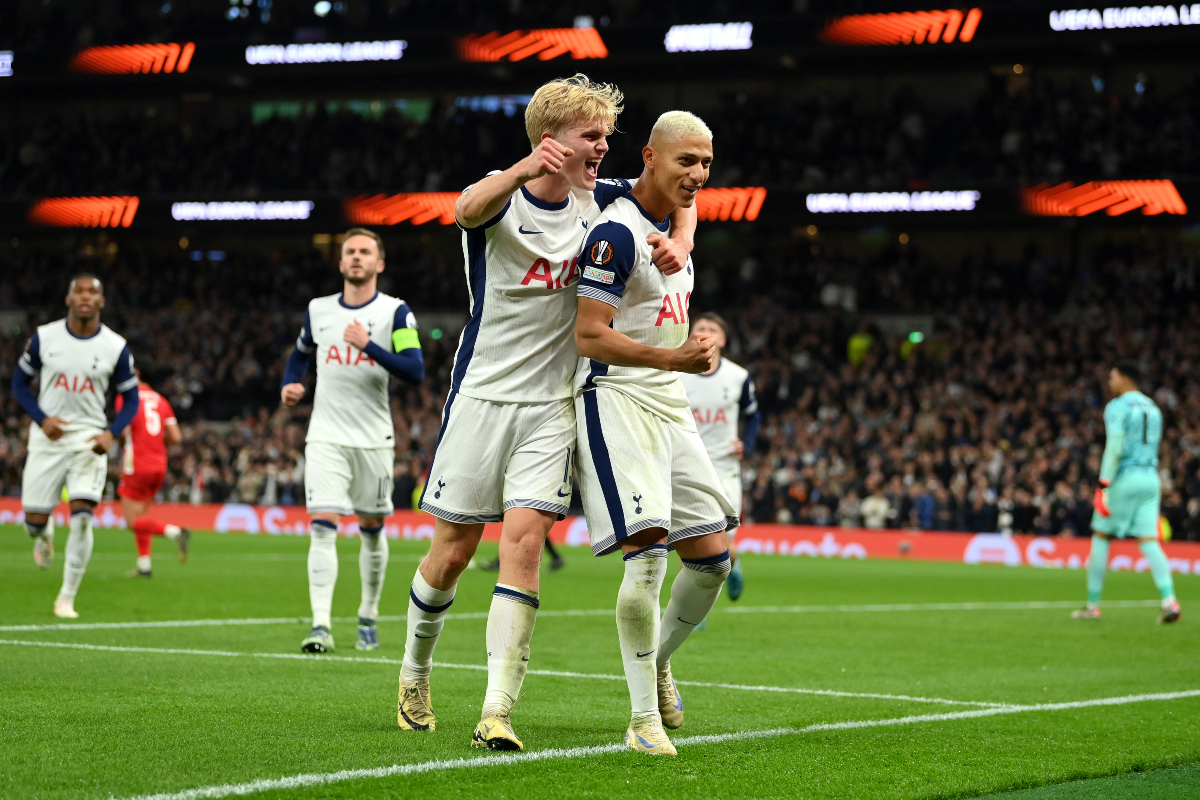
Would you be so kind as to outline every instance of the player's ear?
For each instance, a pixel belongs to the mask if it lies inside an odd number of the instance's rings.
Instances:
[[[380,260],[377,264],[377,274],[381,273],[385,270],[386,264],[385,260]]]
[[[642,152],[643,160],[646,166],[651,167],[653,166],[655,152],[651,145],[648,144],[643,147]]]

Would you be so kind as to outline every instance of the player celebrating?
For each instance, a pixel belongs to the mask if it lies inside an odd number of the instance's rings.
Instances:
[[[629,190],[628,181],[596,181],[623,98],[617,89],[579,75],[540,86],[526,108],[525,122],[532,153],[506,170],[492,174],[465,190],[455,205],[456,220],[461,228],[472,315],[460,338],[436,452],[419,508],[438,517],[429,553],[419,566],[411,585],[407,643],[399,683],[398,725],[407,730],[434,730],[436,723],[428,698],[433,652],[460,575],[477,549],[485,522],[502,522],[499,573],[487,624],[488,684],[472,746],[500,750],[524,749],[509,720],[526,672],[539,595],[539,566],[546,536],[553,522],[568,510],[576,427],[571,388],[576,358],[573,337],[576,308],[577,258],[588,226],[613,199]],[[655,256],[662,269],[683,269],[695,220],[690,215],[676,231],[677,245],[655,230]]]
[[[690,261],[686,270],[666,277],[651,267],[645,233],[665,229],[667,216],[678,206],[691,207],[707,178],[712,158],[712,132],[696,115],[676,110],[660,116],[643,151],[644,171],[632,193],[610,205],[590,231],[583,252],[575,337],[580,357],[576,380],[581,487],[593,552],[598,556],[621,550],[624,560],[624,578],[617,597],[617,627],[632,704],[632,718],[624,742],[630,749],[655,754],[677,754],[662,725],[677,729],[683,722],[682,704],[671,676],[670,657],[714,605],[730,566],[727,530],[739,524],[736,512],[727,499],[697,430],[678,372],[702,373],[714,369],[715,341],[711,334],[697,331],[688,336],[688,307],[694,279]],[[683,562],[660,625],[659,600],[670,547],[678,550]]]
[[[692,332],[707,334],[714,340],[714,366],[706,372],[698,374],[684,373],[679,377],[685,389],[700,436],[720,479],[726,496],[740,517],[743,494],[741,475],[741,461],[753,450],[761,422],[754,386],[747,370],[722,355],[727,342],[727,324],[718,314],[706,312],[692,318]],[[730,600],[739,600],[743,590],[743,577],[739,559],[734,554],[731,569],[727,579],[727,589]],[[742,437],[738,438],[738,421],[744,417],[745,421]]]
[[[359,562],[361,581],[357,650],[378,649],[376,622],[389,553],[383,529],[384,518],[394,511],[391,500],[395,437],[388,396],[389,374],[415,384],[425,377],[415,317],[404,301],[377,291],[377,277],[385,268],[383,241],[375,232],[355,227],[345,234],[338,267],[344,279],[343,292],[310,301],[295,349],[287,363],[281,389],[282,405],[293,406],[306,394],[302,381],[315,355],[317,376],[316,392],[306,440],[305,484],[307,510],[312,520],[308,569],[313,628],[301,644],[302,652],[324,653],[335,649],[331,629],[332,598],[338,572],[336,544],[338,517],[357,515],[361,537]]]
[[[73,603],[93,549],[93,511],[103,492],[107,471],[107,453],[114,439],[120,436],[138,411],[139,398],[132,356],[125,340],[99,320],[106,301],[102,284],[95,274],[79,274],[71,280],[66,298],[67,318],[39,326],[19,360],[12,386],[14,395],[32,419],[22,486],[22,502],[27,530],[34,539],[34,560],[45,569],[54,557],[52,514],[65,483],[71,514],[62,587],[54,605],[54,614],[61,618],[78,618]],[[105,415],[106,394],[111,383],[124,403],[110,426]],[[30,386],[35,376],[40,384],[36,399]]]
[[[1072,613],[1073,618],[1093,620],[1101,618],[1100,601],[1108,561],[1109,543],[1112,538],[1136,537],[1161,597],[1160,623],[1173,623],[1181,617],[1181,610],[1175,596],[1168,560],[1157,538],[1160,512],[1161,484],[1158,475],[1158,452],[1163,430],[1162,413],[1155,403],[1137,388],[1142,373],[1136,363],[1122,360],[1110,372],[1108,382],[1113,398],[1105,407],[1104,416],[1106,438],[1091,526],[1093,530],[1087,580],[1088,599],[1086,607]]]
[[[141,379],[140,370],[135,370],[138,380],[139,408],[123,438],[122,477],[117,489],[126,521],[134,533],[138,555],[136,568],[127,577],[151,577],[151,544],[153,536],[163,536],[175,542],[181,563],[187,560],[191,531],[145,515],[165,482],[167,463],[167,447],[180,444],[182,435],[169,402]],[[115,408],[120,412],[124,398],[118,395]]]

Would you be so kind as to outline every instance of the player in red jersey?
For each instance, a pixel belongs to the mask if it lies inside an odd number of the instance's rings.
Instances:
[[[137,371],[140,406],[123,439],[122,477],[117,489],[126,519],[135,536],[138,554],[136,570],[129,573],[129,577],[151,577],[151,542],[153,536],[164,536],[176,542],[181,563],[187,559],[190,534],[188,530],[145,515],[165,480],[167,464],[166,446],[180,444],[182,435],[169,402],[141,379],[140,371]],[[121,398],[117,397],[117,411],[121,406]]]

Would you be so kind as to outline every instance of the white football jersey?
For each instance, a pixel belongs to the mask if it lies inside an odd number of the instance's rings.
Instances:
[[[340,293],[311,300],[296,347],[303,353],[315,355],[317,376],[313,406],[306,441],[328,443],[357,448],[392,448],[396,444],[388,394],[389,372],[366,354],[343,340],[345,328],[356,320],[367,328],[370,339],[388,352],[393,352],[393,334],[416,329],[418,323],[405,301],[379,292],[368,302],[359,306],[346,306]]]
[[[105,411],[108,388],[112,385],[118,394],[138,385],[132,356],[125,339],[103,324],[95,334],[83,339],[68,329],[66,318],[38,327],[19,363],[19,367],[28,375],[39,379],[38,406],[49,416],[64,419],[64,435],[57,441],[51,441],[37,423],[30,425],[29,451],[80,450],[91,449],[90,439],[109,425]]]
[[[752,381],[746,369],[722,356],[716,371],[709,375],[697,374],[681,374],[680,379],[686,391],[698,432],[715,467],[722,473],[739,470],[739,462],[734,457],[734,441],[739,438],[739,421],[741,417],[753,415],[758,409]]]
[[[573,191],[561,204],[540,200],[524,187],[515,192],[497,216],[473,229],[464,229],[462,239],[469,293],[471,317],[461,335],[452,373],[453,390],[477,399],[504,402],[541,402],[569,398],[577,354],[574,342],[574,327],[577,309],[578,256],[590,224],[611,201],[629,191],[632,183],[622,180],[600,180],[594,192]]]
[[[582,272],[577,295],[602,301],[616,307],[612,327],[637,342],[657,348],[678,348],[689,336],[688,310],[694,283],[694,272],[690,257],[685,269],[668,276],[661,273],[651,261],[652,247],[645,241],[650,233],[667,233],[669,220],[655,221],[630,194],[614,201],[601,215],[588,235],[580,262]],[[688,399],[678,373],[644,367],[617,367],[579,356],[575,384],[578,393],[600,386],[610,387],[625,393],[654,412],[693,428]]]

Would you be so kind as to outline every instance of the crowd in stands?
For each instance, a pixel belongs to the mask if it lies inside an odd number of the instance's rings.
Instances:
[[[1068,263],[1030,246],[1017,262],[995,258],[985,249],[955,263],[922,254],[919,247],[885,248],[870,258],[817,240],[807,244],[782,237],[740,246],[710,247],[693,305],[723,312],[731,326],[728,356],[751,369],[765,419],[757,446],[745,462],[745,517],[751,522],[1086,535],[1104,436],[1102,417],[1107,371],[1118,355],[1138,358],[1145,371],[1144,388],[1165,412],[1165,435],[1161,455],[1164,513],[1178,538],[1200,539],[1200,361],[1195,252],[1176,241],[1155,238],[1095,244]],[[35,322],[58,318],[59,292],[72,272],[87,268],[106,277],[109,301],[104,320],[128,337],[144,376],[175,404],[185,440],[173,453],[165,500],[302,504],[307,403],[291,410],[278,407],[279,380],[308,298],[338,289],[337,273],[317,253],[230,254],[195,271],[187,253],[129,247],[118,250],[100,241],[66,256],[31,250],[0,278],[0,307],[31,309]],[[428,377],[419,388],[393,382],[392,410],[397,430],[396,505],[408,508],[432,457],[453,354],[452,338],[433,339],[426,328],[422,337]],[[387,272],[416,310],[445,308],[447,297],[466,300],[458,263],[432,261]],[[18,494],[27,420],[6,392],[0,410],[0,494]],[[885,334],[879,324],[887,312],[925,313],[936,321],[923,338]],[[0,341],[0,379],[7,385],[24,339],[6,334]],[[400,245],[393,263],[404,264]]]
[[[972,101],[959,106],[932,105],[907,86],[883,98],[821,88],[800,93],[715,95],[692,108],[713,127],[717,147],[711,186],[759,185],[805,191],[955,188],[991,181],[1032,183],[1121,178],[1168,178],[1200,171],[1200,84],[1161,92],[1150,80],[1134,86],[1106,87],[1083,74],[1068,77],[1039,74],[1012,90],[1010,78],[990,76]],[[497,125],[497,113],[467,109],[450,97],[435,100],[416,115],[385,102],[378,110],[327,110],[323,103],[296,104],[295,114],[260,114],[256,123],[251,105],[218,101],[193,107],[169,103],[95,111],[35,109],[0,120],[0,182],[7,194],[30,197],[79,194],[194,193],[214,199],[266,197],[283,191],[351,194],[387,191],[459,191],[492,169],[507,167],[530,151],[519,113]],[[633,177],[641,172],[640,149],[661,105],[631,94],[602,174]]]
[[[94,45],[186,40],[244,42],[248,39],[273,42],[302,40],[337,41],[347,36],[359,39],[426,32],[463,33],[496,29],[570,27],[584,14],[601,27],[730,21],[730,17],[763,19],[809,15],[818,20],[826,15],[862,11],[907,10],[908,6],[897,0],[852,0],[741,0],[735,11],[726,0],[703,2],[676,0],[599,0],[564,2],[545,0],[342,0],[325,4],[325,15],[317,14],[314,2],[213,3],[206,0],[77,0],[73,2],[15,2],[0,6],[0,46],[20,44],[25,49],[76,48]]]

